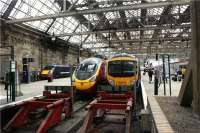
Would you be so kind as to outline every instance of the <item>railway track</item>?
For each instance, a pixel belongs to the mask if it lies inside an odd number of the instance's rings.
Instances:
[[[72,117],[67,119],[67,120],[62,121],[60,124],[48,131],[48,133],[76,133],[79,128],[81,127],[85,117],[87,113],[87,110],[86,112],[85,108],[88,104],[91,101],[77,101],[74,105],[74,109],[75,107]]]
[[[82,127],[84,122],[85,117],[87,116],[88,110],[86,112],[85,107],[92,101],[91,99],[85,100],[80,99],[77,98],[73,104],[73,111],[71,117],[65,117],[64,113],[63,113],[61,118],[62,118],[61,122],[52,127],[47,130],[47,133],[80,133]],[[125,119],[121,118],[114,117],[110,116],[112,117],[104,117],[104,119],[96,120],[93,122],[94,127],[90,132],[96,133],[113,132],[120,133],[122,132],[123,133],[124,129],[126,129],[125,124]],[[37,130],[41,122],[41,120],[39,119],[34,119],[34,118],[26,124],[19,128],[11,130],[10,132],[15,133],[35,133]],[[132,126],[134,132],[140,132],[139,127],[140,129],[140,123],[139,119],[135,119],[131,125],[131,128]],[[112,112],[107,112],[106,110],[105,114],[112,114]],[[136,109],[138,115],[140,109]],[[121,112],[118,112],[119,116]]]
[[[69,133],[76,132],[76,128],[77,128],[81,125],[85,115],[86,114],[85,107],[90,101],[90,100],[85,101],[77,100],[79,101],[75,101],[73,105],[74,110],[71,117],[67,118],[66,119],[63,115],[62,117],[62,121],[57,125],[51,128],[46,132],[48,133]],[[10,131],[7,132],[12,133],[35,133],[37,128],[38,128],[40,121],[40,119],[36,119],[38,120],[32,120],[22,127],[21,127],[17,129],[13,129]]]
[[[9,118],[4,117],[4,119],[9,119],[3,123],[5,123],[3,127],[3,132],[14,133],[33,133],[37,132],[38,133],[51,132],[51,130],[54,132],[63,132],[69,129],[73,128],[72,123],[76,123],[76,121],[80,119],[78,118],[84,119],[78,115],[76,115],[80,112],[84,111],[84,107],[90,102],[90,99],[85,100],[79,99],[76,97],[73,98],[73,88],[70,87],[72,86],[45,86],[45,90],[43,92],[43,96],[37,97],[35,97],[29,100],[21,102],[16,104],[10,108],[7,109],[7,111],[4,111],[5,115],[10,115],[12,116]],[[12,114],[7,113],[8,110]],[[61,126],[64,128],[58,127],[57,129],[57,126]],[[74,98],[74,102],[72,102],[73,100]],[[65,126],[70,125],[67,127]],[[57,131],[55,130],[60,129]],[[12,110],[15,109],[15,111]]]

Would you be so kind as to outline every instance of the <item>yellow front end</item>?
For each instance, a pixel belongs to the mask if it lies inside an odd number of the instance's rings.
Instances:
[[[73,82],[73,85],[77,90],[82,91],[89,91],[93,88],[94,88],[96,82],[94,80],[93,82],[89,80],[81,80],[75,79],[75,82]]]
[[[138,76],[128,77],[113,77],[108,75],[107,77],[108,81],[111,85],[116,87],[125,86],[133,86],[135,83],[137,79],[136,77]]]
[[[137,74],[136,72],[134,76],[126,77],[114,77],[109,75],[108,72],[107,70],[107,72],[107,79],[109,83],[110,84],[115,87],[119,87],[126,86],[126,87],[133,86],[136,82],[138,79],[138,71]],[[117,57],[110,60],[113,61],[137,61],[137,60],[136,58],[128,57]],[[107,64],[107,69],[108,71],[108,66]],[[138,69],[138,64],[137,67]]]
[[[50,70],[42,70],[42,73],[40,74],[48,75],[49,71]]]
[[[97,82],[100,69],[101,63],[100,63],[97,69],[97,70],[94,75],[93,75],[89,78],[85,80],[80,80],[76,78],[75,73],[74,73],[72,77],[72,82],[73,80],[72,84],[75,88],[75,89],[79,91],[83,91],[88,92],[93,91],[93,89],[94,89]]]

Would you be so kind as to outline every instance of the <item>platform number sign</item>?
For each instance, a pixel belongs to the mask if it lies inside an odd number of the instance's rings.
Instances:
[[[16,62],[15,61],[11,61],[11,72],[15,72],[16,66]]]

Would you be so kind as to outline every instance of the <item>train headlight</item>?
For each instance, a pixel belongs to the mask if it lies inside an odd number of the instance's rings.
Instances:
[[[113,86],[115,85],[115,82],[112,80],[107,81]]]
[[[135,84],[135,80],[131,80],[133,81],[130,81],[130,85],[134,85]]]
[[[73,83],[74,81],[75,83],[75,79],[76,80],[74,75],[73,74],[71,79]]]
[[[72,78],[72,82],[75,82],[75,76],[73,74]]]
[[[91,82],[95,82],[96,80],[96,75],[95,75],[92,77],[91,78],[89,81]]]

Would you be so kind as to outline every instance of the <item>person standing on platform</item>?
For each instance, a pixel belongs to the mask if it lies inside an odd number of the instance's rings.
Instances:
[[[181,81],[182,77],[182,72],[180,67],[177,72],[177,80],[180,81]]]
[[[5,90],[8,90],[10,83],[10,72],[6,72],[5,79]]]
[[[158,95],[158,89],[159,85],[160,73],[158,65],[156,68],[155,66],[154,75],[155,73],[154,78],[154,95]]]
[[[184,79],[186,72],[186,68],[183,67],[181,70],[182,74],[182,79]]]
[[[150,66],[148,69],[149,82],[150,83],[151,83],[153,74],[153,70],[152,65],[151,63]]]

